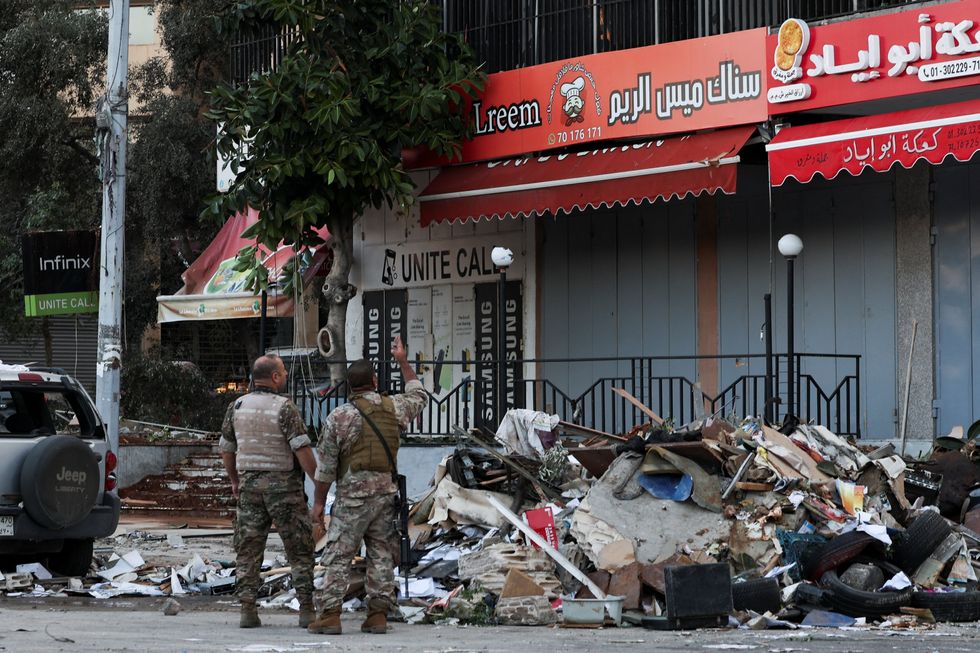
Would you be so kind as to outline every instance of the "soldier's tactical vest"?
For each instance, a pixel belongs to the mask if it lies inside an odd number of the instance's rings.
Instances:
[[[359,471],[392,472],[388,457],[377,435],[367,421],[362,418],[361,433],[351,446],[350,452],[340,458],[340,478],[344,477],[348,471],[354,472]],[[364,398],[355,399],[352,403],[371,419],[380,431],[389,447],[392,456],[396,461],[400,442],[401,428],[397,419],[392,398],[383,396],[381,405],[376,405]]]
[[[290,471],[294,469],[294,456],[288,442],[279,425],[279,414],[287,398],[270,392],[253,392],[239,399],[234,410],[233,422],[238,448],[236,462],[238,471]]]

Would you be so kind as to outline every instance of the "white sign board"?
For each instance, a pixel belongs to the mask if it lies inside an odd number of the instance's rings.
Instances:
[[[515,254],[514,264],[507,270],[507,279],[522,279],[524,275],[523,234],[518,232],[473,238],[436,241],[411,242],[399,244],[364,245],[362,262],[364,290],[377,290],[432,286],[454,283],[475,283],[497,280],[499,273],[491,261],[491,251],[495,246],[509,247]]]

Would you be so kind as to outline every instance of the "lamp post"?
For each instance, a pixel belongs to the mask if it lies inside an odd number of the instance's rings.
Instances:
[[[788,399],[786,415],[793,415],[795,410],[794,399],[795,386],[794,343],[794,263],[796,258],[803,250],[803,242],[796,234],[786,234],[779,239],[777,246],[780,253],[787,259],[787,373],[788,377],[787,388]]]
[[[497,351],[498,360],[495,409],[498,426],[502,421],[506,407],[505,392],[506,378],[506,270],[513,262],[514,255],[510,249],[503,247],[494,247],[491,252],[491,259],[494,265],[499,269],[498,290],[497,333],[498,338]]]

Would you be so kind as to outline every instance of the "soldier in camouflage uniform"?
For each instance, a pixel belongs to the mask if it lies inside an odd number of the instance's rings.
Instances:
[[[306,627],[314,620],[313,595],[313,570],[314,548],[311,523],[304,492],[304,470],[312,479],[316,468],[316,462],[301,414],[293,402],[279,394],[285,389],[287,373],[281,359],[273,354],[257,358],[252,371],[253,391],[233,403],[229,408],[224,419],[219,447],[238,504],[234,540],[237,557],[237,591],[241,605],[240,628],[260,627],[256,605],[257,593],[261,585],[260,571],[270,526],[275,523],[292,569],[293,582],[300,604],[299,626]]]
[[[323,597],[323,611],[309,627],[310,633],[341,634],[340,612],[348,582],[351,559],[358,553],[362,539],[365,543],[367,566],[366,581],[368,616],[360,629],[364,632],[379,634],[387,632],[387,612],[397,605],[391,544],[398,539],[395,529],[395,499],[398,490],[392,479],[392,469],[378,435],[363,418],[360,411],[369,416],[381,432],[396,460],[401,433],[428,403],[428,395],[409,364],[406,350],[400,338],[395,337],[391,350],[392,356],[399,364],[405,384],[404,393],[385,398],[377,392],[378,378],[372,363],[365,360],[355,362],[348,368],[349,403],[333,410],[325,421],[317,447],[319,463],[315,477],[317,484],[313,510],[314,519],[322,518],[327,491],[333,482],[337,483],[337,495],[327,533],[327,548],[321,562],[326,569]]]

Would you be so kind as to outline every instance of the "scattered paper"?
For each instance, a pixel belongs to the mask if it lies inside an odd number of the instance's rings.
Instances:
[[[181,535],[176,533],[168,533],[166,538],[168,543],[175,548],[185,548],[186,546]]]
[[[135,571],[143,566],[145,562],[138,551],[133,550],[116,560],[116,564],[112,568],[98,572],[98,575],[108,581],[113,581],[119,576]]]
[[[879,589],[884,590],[895,590],[899,591],[909,587],[913,584],[904,572],[900,572],[896,574]]]
[[[796,565],[796,561],[787,565],[779,566],[769,571],[765,576],[767,578],[777,578],[787,571],[791,569]]]
[[[847,514],[854,515],[864,510],[865,486],[836,479],[836,487],[841,500],[841,504]]]
[[[176,595],[185,594],[186,592],[182,585],[178,574],[176,570],[172,570],[170,578],[171,588],[171,594]]]
[[[193,583],[197,579],[202,578],[209,567],[197,553],[187,564],[177,572],[183,579],[189,583]]]
[[[805,493],[799,490],[795,490],[791,492],[788,498],[796,510],[803,503],[806,497]]]

